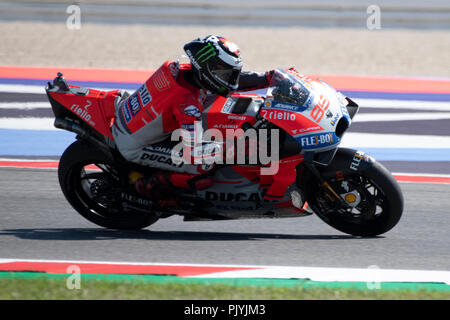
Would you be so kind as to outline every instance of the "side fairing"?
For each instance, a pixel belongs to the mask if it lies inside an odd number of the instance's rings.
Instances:
[[[313,80],[301,75],[291,73],[289,77],[295,77],[295,86],[301,87],[301,93],[306,96],[302,99],[303,105],[298,105],[277,101],[274,99],[267,99],[261,111],[261,116],[284,130],[296,139],[301,146],[303,151],[325,151],[333,149],[337,147],[341,141],[342,136],[336,133],[337,124],[341,121],[346,121],[346,127],[350,126],[351,120],[346,108],[347,103],[344,96],[336,91],[324,82],[317,80]]]

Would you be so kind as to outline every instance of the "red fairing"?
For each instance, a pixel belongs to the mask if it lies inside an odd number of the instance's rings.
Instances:
[[[255,184],[259,183],[260,190],[265,188],[264,199],[269,200],[281,200],[284,198],[287,188],[294,183],[297,176],[296,168],[304,159],[304,155],[296,155],[279,160],[276,172],[271,175],[265,175],[261,174],[261,167],[256,165],[248,165],[240,166],[236,165],[232,166],[233,170],[246,178]]]
[[[222,133],[223,137],[227,137],[227,130],[235,130],[242,129],[243,124],[246,123],[253,125],[257,122],[256,118],[250,115],[242,114],[235,114],[229,113],[225,111],[227,101],[232,98],[227,98],[218,96],[208,111],[207,118],[207,125],[208,129],[217,129]],[[231,96],[236,97],[240,97],[259,98],[260,96],[256,95],[235,93]],[[240,136],[236,134],[236,138]]]
[[[119,90],[109,91],[104,91],[89,89],[88,95],[82,95],[65,92],[50,92],[52,98],[102,135],[113,139],[110,129],[115,117],[115,112],[114,101],[118,94]],[[80,87],[68,85],[69,87],[78,88]]]

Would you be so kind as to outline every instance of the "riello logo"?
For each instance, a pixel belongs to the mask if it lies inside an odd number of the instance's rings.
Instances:
[[[88,104],[83,108],[76,104],[73,104],[70,109],[73,112],[79,117],[87,122],[90,122],[92,117],[88,112],[87,109],[91,104],[91,103],[88,99]]]
[[[261,111],[264,118],[270,120],[284,120],[295,121],[296,117],[296,115],[297,114],[285,111],[270,110],[270,111],[264,109]]]

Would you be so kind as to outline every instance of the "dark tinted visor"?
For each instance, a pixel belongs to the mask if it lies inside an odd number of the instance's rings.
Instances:
[[[234,86],[238,84],[239,78],[241,72],[241,68],[234,68],[231,66],[222,62],[217,64],[216,64],[213,69],[210,70],[212,74],[222,81],[231,85],[232,86]]]

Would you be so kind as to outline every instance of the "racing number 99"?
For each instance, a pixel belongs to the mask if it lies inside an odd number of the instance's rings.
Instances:
[[[325,98],[325,97],[321,95],[318,102],[313,109],[310,114],[310,115],[313,119],[315,121],[318,123],[319,123],[324,115],[330,104],[329,100]]]

